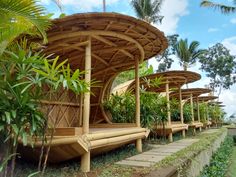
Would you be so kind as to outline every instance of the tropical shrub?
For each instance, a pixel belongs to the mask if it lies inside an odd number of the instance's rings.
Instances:
[[[183,107],[183,111],[184,121],[186,123],[190,123],[192,120],[191,105],[189,103],[185,103]]]
[[[200,177],[224,177],[226,174],[230,160],[230,157],[233,150],[233,141],[232,137],[227,137],[220,147],[215,153],[212,157],[212,158],[209,165],[206,166],[201,173]]]
[[[111,113],[112,117],[112,121],[118,123],[134,123],[135,121],[135,98],[133,94],[129,92],[126,92],[121,95],[116,94],[112,94],[108,100],[104,103],[104,108]]]

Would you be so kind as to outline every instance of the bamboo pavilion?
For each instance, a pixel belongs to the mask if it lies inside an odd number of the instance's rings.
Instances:
[[[201,123],[200,118],[199,101],[199,96],[206,93],[210,93],[211,91],[210,89],[202,88],[190,88],[186,89],[182,89],[181,91],[182,99],[185,100],[184,102],[190,101],[191,109],[191,115],[192,119],[190,124],[188,126],[193,128],[193,134],[196,134],[196,129],[199,128],[200,132],[203,125],[203,123]],[[194,104],[193,106],[194,99],[196,100],[197,108],[197,121],[195,121],[194,110]],[[171,97],[177,97],[175,96],[179,93],[175,92],[172,92],[171,95]]]
[[[52,143],[48,161],[53,162],[59,162],[79,157],[81,156],[81,167],[82,171],[86,172],[90,171],[90,157],[91,153],[101,153],[128,143],[136,142],[136,148],[140,153],[142,150],[142,139],[148,135],[148,130],[140,127],[140,114],[139,89],[136,90],[136,107],[135,124],[118,124],[112,123],[109,117],[103,108],[103,101],[110,93],[112,83],[116,76],[121,72],[135,67],[135,87],[139,88],[139,64],[144,61],[164,51],[167,47],[167,40],[162,32],[148,23],[129,16],[116,13],[80,13],[53,20],[51,29],[47,31],[48,39],[48,43],[45,47],[44,54],[53,54],[52,57],[60,56],[60,60],[67,59],[72,69],[76,69],[85,70],[84,78],[87,83],[93,80],[99,81],[99,87],[91,87],[91,93],[86,93],[78,98],[72,93],[64,90],[56,94],[52,100],[44,100],[44,106],[52,106],[49,117],[52,122],[57,117],[59,120],[56,126],[56,131]],[[32,159],[37,157],[42,143],[40,141],[36,141],[34,149],[29,146],[21,149],[22,155]],[[59,110],[60,114],[56,114]]]
[[[172,142],[173,140],[173,134],[177,132],[182,132],[183,137],[185,137],[185,132],[188,128],[188,125],[184,123],[183,115],[181,91],[181,87],[185,84],[191,83],[196,81],[200,79],[202,77],[197,73],[189,71],[182,71],[175,70],[171,71],[161,72],[141,77],[140,80],[140,86],[145,87],[143,88],[147,91],[161,93],[165,92],[167,101],[167,110],[170,110],[170,111],[167,112],[167,124],[165,127],[165,132],[168,137],[169,141]],[[170,103],[169,104],[170,98],[170,94],[171,90],[177,90],[179,96],[180,102],[179,101],[180,105],[179,104],[180,110],[180,121],[171,121],[171,116]],[[159,78],[161,79],[161,83],[156,86],[149,83],[154,79]],[[163,134],[162,130],[164,129],[161,125],[157,125],[156,129],[158,134]],[[135,90],[135,81],[133,81],[126,90]]]

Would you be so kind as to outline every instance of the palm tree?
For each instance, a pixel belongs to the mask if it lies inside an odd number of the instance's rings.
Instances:
[[[49,28],[50,24],[49,19],[45,14],[45,10],[42,6],[38,5],[36,0],[1,0],[0,7],[0,18],[1,16],[0,25],[0,55],[1,55],[8,45],[17,37],[22,33],[27,34],[42,36],[44,40],[45,43],[47,38],[45,31]]]
[[[180,39],[177,43],[175,47],[177,57],[178,57],[180,61],[180,65],[184,67],[183,68],[186,72],[187,70],[187,68],[195,63],[197,58],[205,52],[205,50],[199,49],[198,48],[200,44],[198,41],[192,41],[189,45],[187,39],[183,40],[184,39]]]
[[[222,12],[220,13],[226,14],[235,13],[236,11],[236,0],[233,0],[233,5],[235,6],[230,6],[223,4],[218,3],[207,0],[202,0],[202,1],[200,5],[200,6],[205,7],[207,7],[219,10]]]
[[[161,23],[163,18],[164,17],[159,15],[161,6],[163,1],[164,0],[132,0],[131,3],[136,13],[137,17],[149,23],[157,23],[157,22]]]

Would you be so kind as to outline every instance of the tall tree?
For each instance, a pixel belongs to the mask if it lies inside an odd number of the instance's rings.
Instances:
[[[163,18],[163,16],[159,15],[161,7],[163,0],[132,0],[131,3],[132,7],[133,7],[136,14],[138,18],[139,18],[149,23],[161,23]]]
[[[162,72],[167,70],[171,68],[171,66],[174,61],[172,57],[170,56],[175,55],[176,51],[175,53],[175,46],[178,40],[179,35],[178,34],[174,34],[174,35],[167,36],[168,44],[169,44],[168,48],[164,51],[162,55],[156,57],[156,59],[159,63],[158,69],[157,70],[158,72]]]
[[[211,78],[210,79],[210,88],[214,91],[212,92],[216,92],[217,87],[218,89],[218,94],[219,96],[223,88],[224,89],[229,89],[236,81],[236,79],[234,75],[236,71],[236,67],[235,56],[231,55],[229,50],[222,44],[218,43],[213,46],[209,48],[208,49],[200,58],[199,61],[201,64],[201,69],[207,73],[207,77]]]
[[[221,13],[226,14],[235,13],[236,11],[236,0],[233,0],[233,6],[227,5],[220,3],[215,2],[207,0],[202,0],[201,4],[200,5],[200,6],[205,7],[216,9],[221,11]]]
[[[196,63],[196,61],[199,57],[199,56],[205,52],[205,50],[199,49],[198,48],[200,44],[198,41],[192,41],[189,45],[187,39],[183,40],[184,39],[180,39],[175,46],[176,54],[176,55],[179,59],[180,63],[180,65],[184,67],[183,68],[186,72],[188,68],[195,63]]]

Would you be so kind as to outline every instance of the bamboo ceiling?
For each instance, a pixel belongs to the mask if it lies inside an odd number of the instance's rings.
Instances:
[[[92,65],[91,67],[92,79],[100,82],[99,87],[95,87],[91,89],[94,96],[91,97],[91,106],[92,104],[90,122],[96,122],[104,120],[104,114],[101,109],[101,104],[104,96],[110,93],[110,88],[115,76],[119,73],[135,66],[135,60],[139,60],[141,62],[163,52],[168,47],[167,40],[163,33],[153,26],[141,20],[129,16],[116,13],[82,13],[80,14],[76,14],[53,20],[51,29],[47,31],[48,37],[48,43],[45,47],[45,54],[53,54],[53,56],[60,56],[61,60],[68,59],[72,69],[80,68],[79,69],[84,71],[85,55],[85,45],[87,45],[87,40],[91,38]]]
[[[172,89],[176,89],[181,87],[182,85],[194,82],[200,79],[201,78],[200,74],[194,72],[188,71],[173,70],[173,71],[160,72],[146,76],[140,77],[140,86],[145,88],[147,91],[160,92],[164,92],[166,89],[166,83],[168,82],[169,84],[169,88]],[[161,78],[161,84],[157,87],[150,84],[152,80],[156,79],[157,78]],[[128,90],[133,89],[135,86],[135,81],[134,81],[129,85]]]
[[[210,89],[204,88],[191,88],[187,89],[181,89],[182,97],[183,100],[188,99],[191,97],[191,93],[194,99],[195,96],[196,97],[200,96],[201,94],[210,93],[211,91]],[[179,98],[179,91],[175,91],[175,92],[170,93],[170,97],[173,98]]]

